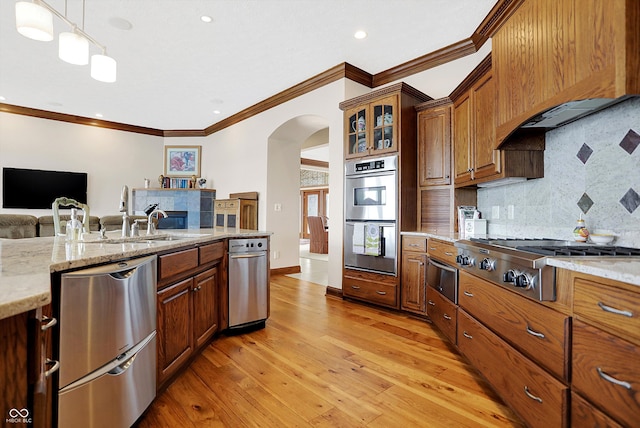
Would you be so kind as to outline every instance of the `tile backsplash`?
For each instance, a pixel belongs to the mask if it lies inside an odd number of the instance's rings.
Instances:
[[[577,220],[581,215],[590,231],[609,230],[619,235],[614,244],[623,246],[640,247],[640,147],[640,98],[632,98],[602,111],[546,133],[545,167],[544,178],[491,188],[478,189],[478,208],[488,222],[488,234],[524,237],[543,237],[573,240],[572,232]]]

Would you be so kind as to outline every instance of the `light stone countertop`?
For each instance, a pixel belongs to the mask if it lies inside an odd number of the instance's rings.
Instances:
[[[271,232],[218,227],[211,229],[161,230],[157,234],[186,235],[177,240],[158,240],[122,243],[100,243],[98,233],[92,233],[84,237],[84,242],[66,244],[64,237],[49,237],[18,239],[0,239],[0,320],[51,303],[51,273],[152,254],[162,251],[228,238],[239,238],[253,236],[270,236]],[[120,231],[107,232],[107,238],[116,239],[120,237]]]
[[[589,257],[582,257],[576,256],[572,257],[547,257],[547,265],[583,273],[640,286],[640,257],[609,257],[605,256]],[[400,235],[415,236],[423,236],[429,238],[434,238],[453,243],[460,239],[457,233],[453,234],[438,234],[416,231],[403,231]]]

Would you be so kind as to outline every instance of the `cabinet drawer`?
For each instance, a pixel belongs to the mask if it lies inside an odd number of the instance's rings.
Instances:
[[[349,278],[345,278],[343,286],[343,294],[349,297],[355,298],[378,304],[398,308],[397,289],[397,285],[379,283]]]
[[[614,421],[605,414],[601,412],[581,397],[573,392],[571,394],[571,428],[598,427],[603,427],[620,428],[623,427]]]
[[[489,382],[503,399],[530,427],[563,427],[567,425],[568,388],[478,322],[460,308],[458,314],[458,348]]]
[[[452,266],[456,266],[456,260],[457,250],[453,244],[447,242],[441,241],[434,239],[428,239],[428,251],[429,257],[434,258],[441,261],[446,263]]]
[[[402,236],[402,251],[420,252],[425,253],[427,252],[427,237],[409,236]]]
[[[198,248],[190,249],[160,256],[158,258],[158,281],[172,277],[181,273],[186,272],[197,267],[199,259],[198,254]]]
[[[432,287],[428,286],[427,289],[427,314],[439,330],[448,338],[451,343],[456,344],[457,306],[448,300]]]
[[[574,285],[574,313],[576,318],[593,321],[607,329],[635,339],[636,343],[640,343],[640,293],[623,290],[583,278],[575,278]]]
[[[459,305],[475,317],[531,358],[544,366],[555,375],[562,379],[568,380],[569,355],[568,350],[569,344],[568,337],[570,329],[570,318],[562,314],[528,299],[478,278],[464,272],[459,273]]]
[[[224,257],[225,247],[223,241],[210,244],[199,247],[199,263],[200,265],[208,263]]]
[[[574,388],[590,401],[604,410],[615,419],[627,426],[637,425],[640,412],[640,347],[580,321],[576,320],[573,325],[572,366],[572,384]]]

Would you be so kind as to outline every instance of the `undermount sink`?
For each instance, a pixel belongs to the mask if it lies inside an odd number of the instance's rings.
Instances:
[[[133,243],[151,243],[157,241],[173,241],[198,238],[209,236],[205,234],[173,233],[161,233],[153,235],[145,235],[129,237],[115,237],[102,239],[98,238],[94,240],[84,240],[85,243],[114,244]]]

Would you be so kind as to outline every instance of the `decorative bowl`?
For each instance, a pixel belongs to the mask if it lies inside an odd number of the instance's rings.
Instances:
[[[603,245],[611,243],[615,238],[615,235],[610,234],[598,233],[593,233],[589,235],[591,241],[596,244]]]

